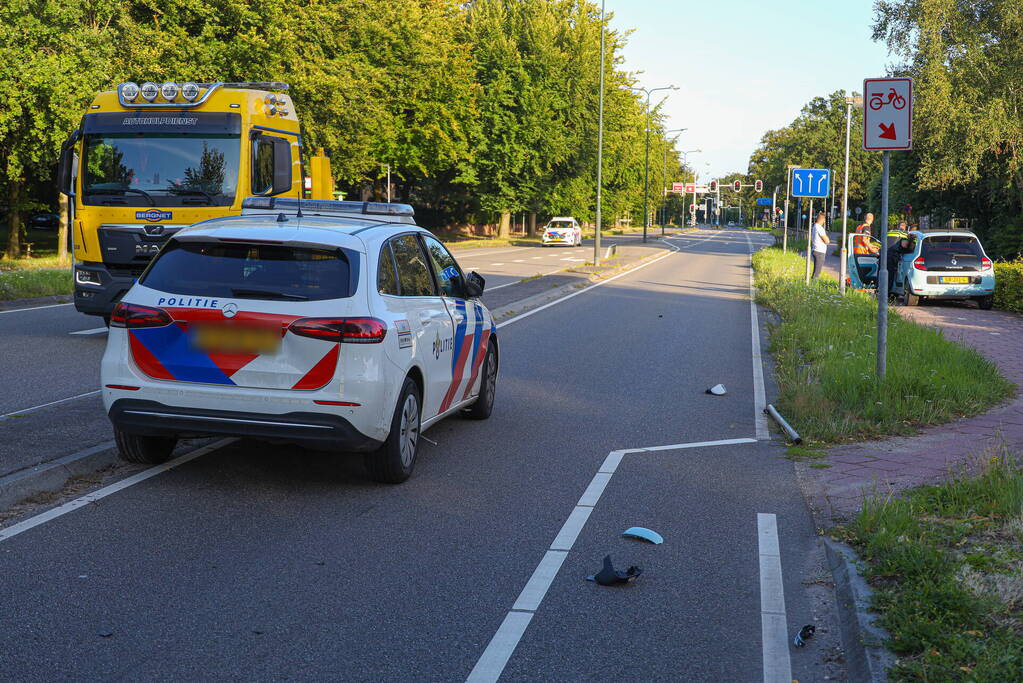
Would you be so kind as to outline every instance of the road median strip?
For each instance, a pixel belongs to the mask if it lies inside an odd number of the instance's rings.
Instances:
[[[771,350],[776,362],[780,394],[776,405],[807,442],[832,443],[900,434],[915,434],[918,427],[945,423],[963,416],[980,414],[1014,394],[1015,386],[999,374],[994,364],[975,351],[944,338],[940,332],[904,319],[893,311],[889,320],[888,374],[885,382],[876,381],[876,298],[861,292],[838,293],[837,283],[827,277],[809,286],[803,284],[804,261],[797,255],[774,247],[759,251],[754,256],[758,302],[777,312],[781,320],[770,329]]]

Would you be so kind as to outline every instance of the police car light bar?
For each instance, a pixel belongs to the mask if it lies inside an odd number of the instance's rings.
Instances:
[[[297,213],[300,207],[304,215],[336,215],[341,214],[376,215],[410,219],[415,215],[412,205],[400,203],[366,202],[331,200],[319,200],[273,197],[245,197],[242,203],[242,210],[267,211],[280,211],[290,213]]]

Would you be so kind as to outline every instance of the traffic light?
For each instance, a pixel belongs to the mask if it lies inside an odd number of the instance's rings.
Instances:
[[[762,192],[763,188],[763,181],[761,180],[755,180],[754,185],[754,189],[756,193],[758,193]]]
[[[718,190],[718,181],[714,180],[711,180],[709,184],[709,192],[712,193],[716,193]]]
[[[736,179],[733,183],[733,190],[737,193],[741,191],[742,185],[742,184],[741,180]]]

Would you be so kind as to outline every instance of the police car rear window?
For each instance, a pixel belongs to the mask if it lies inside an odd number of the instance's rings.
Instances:
[[[181,242],[171,242],[161,253],[140,281],[149,288],[173,294],[272,300],[324,300],[350,297],[353,293],[350,257],[342,250],[298,247],[272,244]]]

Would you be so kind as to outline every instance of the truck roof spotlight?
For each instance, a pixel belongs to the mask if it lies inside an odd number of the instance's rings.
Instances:
[[[193,82],[187,82],[181,85],[181,94],[184,99],[190,102],[196,100],[200,92],[199,86]]]
[[[155,83],[149,82],[145,82],[141,87],[140,92],[142,97],[149,102],[153,102],[159,93],[159,88]]]
[[[133,82],[128,82],[121,84],[120,89],[121,96],[128,101],[133,101],[139,96],[139,86]]]
[[[176,83],[172,82],[166,82],[161,86],[160,90],[163,97],[166,101],[171,102],[178,96],[179,89]]]

